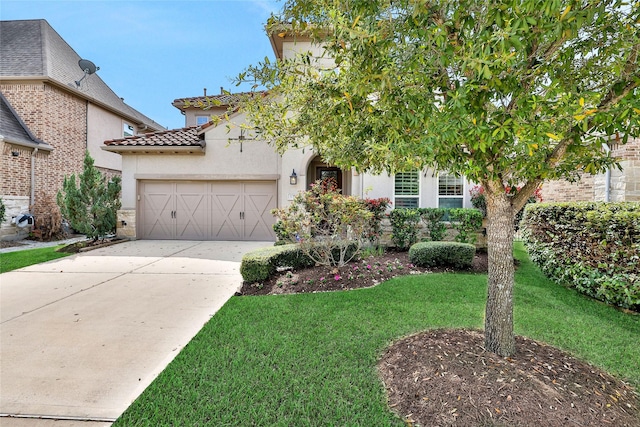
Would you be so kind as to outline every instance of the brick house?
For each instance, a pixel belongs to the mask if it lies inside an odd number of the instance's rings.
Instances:
[[[544,183],[542,187],[542,196],[544,201],[555,202],[596,201],[608,201],[612,202],[631,201],[640,202],[640,139],[634,139],[623,145],[612,144],[610,148],[612,156],[619,158],[621,163],[622,171],[614,169],[600,175],[581,174],[581,179],[573,183],[566,181],[549,181]]]
[[[22,21],[0,21],[2,40],[0,44],[0,85],[2,116],[0,124],[0,193],[7,210],[7,218],[0,229],[0,239],[10,240],[24,237],[25,231],[10,224],[11,217],[21,213],[37,211],[38,207],[54,200],[65,176],[82,171],[85,150],[89,151],[99,169],[108,175],[120,175],[122,168],[121,156],[100,149],[104,140],[145,132],[162,130],[162,126],[129,106],[108,87],[98,74],[86,74],[79,66],[80,57],[45,20],[26,20]]]

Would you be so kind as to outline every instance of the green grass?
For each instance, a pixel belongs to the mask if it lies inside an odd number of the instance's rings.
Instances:
[[[0,273],[3,273],[36,264],[68,256],[70,253],[55,252],[57,251],[55,250],[63,246],[61,246],[22,250],[4,253],[0,253]]]
[[[375,288],[347,292],[261,297],[234,297],[223,307],[165,370],[116,422],[114,426],[292,426],[402,426],[403,422],[390,412],[385,402],[385,394],[375,368],[380,355],[391,342],[403,336],[430,328],[482,328],[486,289],[486,275],[458,274],[436,274],[425,276],[408,276],[391,280]],[[515,301],[516,333],[557,346],[626,380],[636,387],[640,386],[640,316],[623,313],[550,282],[528,260],[519,244],[515,254],[522,260],[516,276]]]

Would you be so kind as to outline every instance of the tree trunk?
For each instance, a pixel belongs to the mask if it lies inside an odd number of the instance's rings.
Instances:
[[[509,356],[515,354],[515,342],[513,322],[513,297],[514,275],[513,250],[514,232],[514,214],[509,198],[501,187],[486,191],[488,219],[487,231],[488,247],[488,294],[485,318],[485,349],[501,356]]]

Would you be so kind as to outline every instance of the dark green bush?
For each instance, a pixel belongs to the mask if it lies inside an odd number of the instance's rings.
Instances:
[[[406,250],[418,240],[418,225],[420,221],[421,214],[419,209],[395,209],[391,211],[389,219],[392,229],[391,239],[394,245],[401,250]]]
[[[422,208],[420,210],[421,218],[425,228],[425,232],[431,241],[442,241],[446,234],[447,228],[444,222],[444,218],[448,210],[443,208]]]
[[[471,244],[455,242],[423,242],[412,245],[409,251],[409,258],[412,263],[418,266],[423,267],[450,266],[461,269],[471,267],[475,254],[475,246]]]
[[[482,226],[483,216],[482,212],[476,209],[461,208],[449,209],[449,216],[452,227],[458,231],[458,233],[455,238],[456,242],[467,243],[475,243],[477,239],[477,234],[481,226]]]
[[[0,200],[0,223],[4,222],[5,218],[5,205],[1,197]]]
[[[610,304],[640,311],[640,203],[606,203],[584,202],[582,203],[547,203],[528,205],[523,218],[523,235],[531,258],[548,277],[561,284],[572,287],[585,294]]]
[[[314,265],[313,261],[302,252],[298,244],[285,244],[276,246],[264,248],[249,252],[244,255],[241,262],[240,271],[244,281],[251,283],[262,281],[267,279],[276,273],[278,267],[302,268]]]

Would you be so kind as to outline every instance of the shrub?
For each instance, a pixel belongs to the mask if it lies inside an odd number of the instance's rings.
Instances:
[[[361,199],[351,196],[340,195],[334,180],[323,180],[313,184],[311,190],[297,194],[291,204],[285,209],[277,209],[272,212],[281,223],[282,234],[289,238],[295,235],[295,240],[299,242],[300,248],[306,255],[320,265],[343,266],[358,254],[364,241],[368,239],[367,231],[370,227],[373,214],[366,209]]]
[[[450,266],[457,268],[468,268],[472,266],[473,261],[475,254],[475,246],[471,244],[454,242],[423,242],[412,245],[409,251],[409,258],[412,263],[418,266],[423,267]]]
[[[449,210],[449,215],[452,227],[458,231],[458,233],[455,237],[455,241],[462,243],[474,243],[477,239],[477,233],[482,225],[483,215],[478,209],[454,208]]]
[[[486,198],[484,194],[484,188],[480,185],[474,185],[469,191],[471,196],[470,200],[473,207],[481,211],[483,217],[486,217],[487,215]]]
[[[447,209],[439,208],[420,208],[421,219],[424,225],[425,231],[428,234],[431,241],[439,241],[443,240],[446,234],[447,228],[443,220],[447,212]]]
[[[419,229],[417,228],[420,221],[420,209],[394,209],[390,214],[390,221],[392,229],[391,240],[398,249],[406,251],[412,245],[417,242]]]
[[[2,198],[0,198],[0,223],[4,222],[5,221],[5,217],[6,209]]]
[[[302,252],[299,245],[295,244],[286,244],[282,245],[263,248],[246,253],[241,260],[240,272],[244,280],[249,283],[259,282],[267,279],[276,273],[277,269],[285,267],[295,268],[302,268],[314,265],[314,262]]]
[[[372,215],[369,227],[366,232],[368,238],[371,243],[375,243],[379,241],[379,239],[382,234],[382,220],[387,209],[391,204],[390,198],[383,198],[371,199],[367,198],[362,201],[365,207]]]
[[[52,196],[48,195],[43,198],[41,202],[36,204],[33,211],[35,223],[34,232],[38,230],[38,235],[41,240],[51,240],[63,235],[62,228],[62,217],[59,209],[54,201]]]
[[[273,224],[273,229],[276,235],[276,240],[275,245],[281,245],[291,243],[295,243],[295,235],[290,235],[285,226],[284,221],[278,220]]]
[[[606,203],[584,202],[582,203],[546,203],[527,206],[522,223],[524,227],[523,236],[531,258],[547,276],[560,284],[575,288],[580,292],[613,305],[636,310],[640,310],[640,273],[638,269],[640,262],[640,203]]]
[[[78,177],[79,187],[76,183],[76,178],[75,174],[64,178],[62,190],[57,193],[57,202],[63,216],[75,230],[95,240],[108,234],[115,233],[116,227],[117,211],[121,205],[119,197],[121,186],[121,179],[117,176],[108,181],[94,165],[94,161],[87,150],[85,154],[83,173]]]

